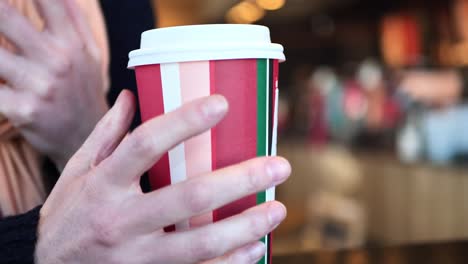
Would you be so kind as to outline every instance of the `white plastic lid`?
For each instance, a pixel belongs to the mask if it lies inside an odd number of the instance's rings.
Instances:
[[[130,52],[128,67],[132,68],[143,65],[196,61],[239,59],[259,58],[272,59],[277,59],[281,61],[285,61],[284,49],[281,45],[271,43],[270,32],[267,27],[256,25],[226,24],[215,24],[211,25],[199,25],[172,27],[150,30],[143,33],[141,40],[141,49]]]

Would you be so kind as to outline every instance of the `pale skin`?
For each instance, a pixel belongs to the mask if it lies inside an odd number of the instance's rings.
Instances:
[[[213,210],[240,198],[282,183],[289,177],[291,170],[289,163],[281,158],[258,158],[191,179],[185,182],[144,194],[139,185],[140,175],[147,170],[167,151],[178,144],[215,126],[227,113],[228,105],[224,97],[217,95],[192,102],[175,111],[151,120],[127,135],[128,129],[135,110],[134,100],[131,93],[123,91],[115,105],[98,124],[88,139],[67,165],[58,183],[42,209],[38,234],[39,240],[36,253],[37,263],[124,263],[128,264],[135,263],[255,263],[265,254],[265,246],[257,240],[276,228],[286,216],[286,208],[277,201],[260,205],[223,221],[190,230],[173,233],[164,233],[164,227]]]
[[[9,119],[31,145],[45,155],[51,157],[61,170],[75,151],[80,147],[95,125],[108,109],[104,92],[107,81],[103,71],[107,56],[104,47],[106,45],[104,37],[96,38],[89,26],[88,21],[75,0],[34,0],[44,20],[44,30],[40,31],[5,1],[0,1],[0,34],[4,36],[17,48],[17,52],[12,52],[0,47],[0,79],[6,80],[6,84],[0,84],[0,112]]]

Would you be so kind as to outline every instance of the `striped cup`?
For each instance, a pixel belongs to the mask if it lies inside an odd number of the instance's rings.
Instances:
[[[149,172],[151,187],[156,189],[256,157],[276,155],[278,95],[278,63],[285,60],[282,46],[271,43],[268,28],[260,26],[244,25],[199,25],[158,29],[145,32],[142,36],[142,49],[130,53],[129,68],[134,68],[136,73],[142,120],[146,121],[157,116],[170,112],[195,99],[213,94],[221,94],[228,100],[230,107],[228,114],[216,127],[175,147],[160,159]],[[274,188],[239,200],[207,214],[165,228],[166,231],[183,230],[222,220],[254,206],[274,199]],[[271,235],[262,239],[268,249],[267,256],[259,263],[270,263]]]

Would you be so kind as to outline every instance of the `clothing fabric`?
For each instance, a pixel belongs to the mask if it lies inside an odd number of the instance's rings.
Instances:
[[[0,113],[0,210],[3,215],[10,215],[24,212],[42,203],[45,198],[45,191],[41,179],[40,168],[39,170],[40,157],[36,151],[28,144],[22,138],[10,122]],[[6,0],[11,4],[17,8],[22,13],[29,18],[32,24],[36,26],[39,30],[43,27],[43,22],[40,18],[37,9],[34,4],[29,3],[24,0]],[[5,38],[0,37],[0,46],[8,49],[13,52],[14,48]]]
[[[37,229],[39,221],[41,207],[37,207],[31,211],[22,215],[7,218],[0,221],[0,264],[34,264],[34,259],[35,247],[37,240]]]
[[[106,21],[110,46],[111,58],[110,70],[111,86],[108,96],[109,105],[113,105],[120,92],[124,89],[128,89],[136,96],[138,96],[134,70],[127,70],[128,56],[129,52],[139,48],[141,33],[147,30],[153,29],[155,25],[154,9],[150,0],[101,0],[101,5]],[[148,192],[150,188],[148,177],[145,174],[141,179],[141,186],[143,191]],[[139,110],[137,106],[137,112],[131,126],[132,130],[141,124],[141,120]]]

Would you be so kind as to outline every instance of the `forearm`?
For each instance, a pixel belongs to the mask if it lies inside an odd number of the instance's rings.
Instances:
[[[37,238],[37,227],[39,219],[39,212],[42,207],[37,207],[37,208],[25,214],[0,220],[0,264],[30,264],[34,263],[34,255]]]

